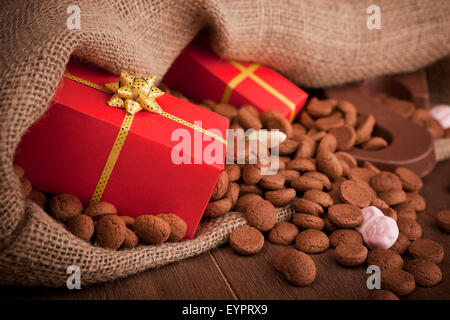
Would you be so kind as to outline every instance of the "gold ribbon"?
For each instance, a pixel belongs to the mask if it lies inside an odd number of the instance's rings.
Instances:
[[[226,146],[226,140],[222,137],[210,131],[200,127],[176,116],[164,111],[157,103],[154,98],[165,93],[152,85],[154,81],[150,79],[149,83],[151,88],[149,92],[153,90],[154,95],[145,95],[144,98],[148,98],[145,105],[141,104],[140,103],[138,108],[133,102],[128,102],[129,110],[125,106],[126,102],[120,106],[118,105],[112,105],[115,107],[121,107],[127,110],[118,133],[114,142],[93,194],[90,201],[90,204],[96,203],[100,201],[121,151],[131,127],[135,114],[143,108],[156,113],[171,120],[197,131],[207,135],[221,142]],[[65,72],[64,77],[93,88],[109,94],[115,94],[111,90],[98,84],[89,81],[75,76],[69,73]],[[117,90],[114,83],[111,83],[107,86],[115,91]],[[116,87],[120,89],[120,84]],[[138,103],[144,100],[140,99]],[[153,99],[153,101],[149,101],[148,99]],[[113,98],[118,98],[113,96],[110,100]]]
[[[258,84],[282,102],[287,106],[288,106],[291,111],[289,120],[292,122],[294,118],[296,109],[295,103],[281,93],[255,74],[254,71],[260,67],[260,64],[253,63],[248,68],[238,62],[233,60],[228,60],[231,64],[241,71],[238,75],[233,78],[227,85],[223,94],[221,101],[221,103],[228,103],[232,92],[235,87],[245,79],[248,77]]]

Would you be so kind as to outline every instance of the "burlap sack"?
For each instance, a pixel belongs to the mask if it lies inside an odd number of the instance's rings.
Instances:
[[[0,284],[65,286],[67,266],[75,264],[81,268],[82,284],[104,281],[126,276],[142,270],[199,254],[224,242],[231,230],[245,222],[240,214],[232,214],[203,223],[195,240],[157,246],[142,246],[132,250],[110,251],[95,247],[74,237],[38,207],[22,199],[19,182],[12,169],[14,151],[27,128],[40,117],[48,106],[71,53],[116,73],[123,69],[133,73],[153,74],[161,77],[185,45],[189,43],[201,29],[208,27],[211,45],[222,57],[261,62],[276,69],[298,84],[310,87],[327,86],[383,74],[411,71],[424,66],[450,53],[450,1],[376,1],[381,8],[382,31],[366,29],[367,8],[373,1],[304,0],[292,1],[171,0],[155,1],[116,0],[104,2],[97,1],[11,0],[1,2],[0,13],[1,28],[0,137]],[[66,26],[67,8],[75,4],[81,8],[81,30],[71,30]],[[293,213],[291,209],[279,210],[279,219],[284,219]]]

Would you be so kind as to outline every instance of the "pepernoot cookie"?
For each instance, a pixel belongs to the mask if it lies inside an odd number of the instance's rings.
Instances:
[[[292,188],[288,188],[284,189],[271,191],[267,191],[265,194],[265,199],[270,202],[276,207],[281,207],[285,206],[289,204],[295,199],[296,195],[296,190]]]
[[[391,248],[389,248],[389,249],[394,251],[401,255],[402,255],[407,251],[409,246],[410,246],[410,242],[408,238],[403,234],[400,231],[397,240]]]
[[[13,167],[14,172],[18,178],[20,178],[24,177],[25,172],[23,168],[19,165],[18,164],[14,164]]]
[[[400,167],[395,170],[395,171],[401,182],[404,189],[408,191],[414,192],[418,192],[423,186],[423,184],[421,178],[412,171],[406,168]]]
[[[291,186],[297,190],[297,191],[301,192],[313,189],[318,190],[322,190],[323,188],[323,183],[319,180],[315,178],[303,175],[298,177],[291,180]]]
[[[287,249],[284,249],[280,251],[279,251],[272,257],[271,262],[272,266],[279,272],[282,273],[284,265],[283,262],[284,257],[291,251],[298,251],[298,250],[291,248]]]
[[[398,219],[397,224],[400,232],[404,234],[408,239],[409,240],[415,240],[422,237],[422,229],[419,223],[412,219],[404,218],[400,218],[402,219]]]
[[[207,206],[205,210],[204,215],[210,217],[216,217],[221,216],[231,211],[232,205],[232,200],[228,198],[224,198],[222,199],[210,202]]]
[[[377,174],[372,177],[370,182],[373,189],[377,192],[382,192],[389,191],[394,189],[401,190],[402,188],[402,184],[399,177],[395,174],[387,171],[381,171],[381,172]]]
[[[267,231],[273,228],[276,222],[277,218],[277,213],[275,208],[269,201],[263,200],[252,202],[246,207],[246,216],[248,223],[261,231]]]
[[[143,243],[148,244],[159,244],[163,243],[168,240],[171,234],[171,228],[169,223],[162,219],[154,215],[142,215],[137,217],[133,225],[134,230]]]
[[[81,214],[82,210],[83,210],[83,206],[81,202],[78,198],[73,195],[69,194],[58,194],[51,199],[49,203],[50,212],[59,220],[66,221],[72,217]]]
[[[261,180],[259,181],[259,185],[262,189],[267,190],[277,190],[282,189],[284,188],[285,180],[284,176],[278,173],[277,174],[271,175],[267,175],[263,176]]]
[[[338,204],[331,206],[328,210],[328,214],[327,216],[335,226],[342,228],[352,228],[358,226],[362,222],[363,218],[362,212],[360,208],[356,206],[349,204]]]
[[[315,280],[317,271],[316,266],[314,262],[311,257],[304,253],[297,250],[288,250],[282,257],[282,272],[286,280],[293,284],[297,286],[307,286],[312,284]]]
[[[228,189],[224,197],[225,198],[230,200],[232,204],[232,208],[234,208],[236,204],[239,197],[240,189],[239,184],[234,182],[230,182],[228,188]]]
[[[224,169],[227,173],[229,181],[230,182],[234,182],[240,179],[241,175],[241,169],[239,166],[239,165],[233,163],[231,164],[225,164],[225,168]]]
[[[350,149],[355,144],[356,138],[356,133],[353,127],[346,125],[338,127],[332,128],[329,132],[336,137],[337,143],[337,150],[341,151],[345,151]]]
[[[398,270],[402,268],[404,264],[404,262],[402,258],[399,254],[392,250],[388,249],[377,248],[373,250],[368,254],[367,261],[368,265],[375,265],[379,267],[381,271],[390,270]]]
[[[292,243],[295,239],[299,232],[299,231],[296,225],[285,221],[277,222],[274,227],[270,231],[268,235],[268,240],[275,244],[284,245],[288,245]]]
[[[294,206],[296,211],[300,213],[304,213],[313,215],[318,216],[323,214],[324,212],[323,207],[318,204],[309,200],[303,199],[299,199],[295,202]]]
[[[264,244],[264,237],[260,231],[253,227],[249,226],[242,226],[235,229],[231,232],[229,242],[232,249],[236,252],[243,255],[250,255],[258,253],[262,248]]]
[[[86,241],[90,241],[94,233],[94,223],[91,217],[88,216],[83,214],[82,214],[74,216],[67,221],[67,229],[73,234],[79,238]]]
[[[380,290],[371,290],[371,291],[367,299],[370,300],[399,300],[399,298],[393,293],[391,291],[379,289]]]
[[[185,221],[181,218],[174,214],[158,214],[157,216],[165,221],[170,225],[171,231],[170,235],[168,239],[170,241],[175,242],[179,241],[184,238],[185,235],[187,230],[187,225]]]
[[[342,201],[362,208],[367,207],[371,204],[372,197],[369,191],[365,188],[361,187],[361,183],[356,182],[351,180],[347,180],[340,184],[340,191],[339,195]]]
[[[314,229],[308,229],[298,234],[295,241],[295,245],[298,250],[308,253],[319,253],[324,251],[328,249],[329,245],[329,241],[328,236],[324,233],[318,230]]]
[[[430,287],[435,285],[442,280],[442,272],[436,264],[431,261],[424,259],[414,259],[409,261],[405,266],[405,270],[414,276],[416,284],[423,287]]]
[[[252,193],[248,193],[250,194],[246,194],[239,197],[235,206],[235,210],[239,212],[245,212],[246,209],[249,204],[253,202],[263,200],[263,198],[259,195]]]
[[[425,259],[431,261],[435,263],[439,263],[443,260],[444,256],[444,250],[442,246],[438,243],[429,239],[418,239],[411,243],[408,249],[408,253],[414,258],[418,258]]]
[[[27,198],[30,194],[32,190],[32,185],[30,181],[30,180],[25,177],[22,177],[21,179],[20,177],[21,187],[23,198]]]
[[[402,190],[396,189],[392,189],[392,190],[381,192],[378,195],[379,198],[385,202],[390,206],[395,206],[393,205],[399,204],[406,201],[406,193]]]
[[[91,217],[95,220],[97,220],[104,216],[109,215],[117,215],[117,211],[116,207],[112,204],[107,202],[102,201],[97,203],[91,204],[83,210],[83,214],[85,214]]]
[[[328,190],[330,190],[331,186],[331,182],[329,178],[324,174],[320,172],[314,171],[310,172],[306,172],[301,176],[306,177],[310,177],[319,180],[324,188]]]
[[[340,265],[347,266],[351,267],[356,266],[363,264],[367,257],[368,249],[364,245],[357,243],[344,243],[338,245],[334,251],[334,255],[336,260]]]
[[[46,208],[45,207],[47,203],[47,198],[44,193],[36,189],[32,188],[32,189],[29,195],[28,194],[28,199],[32,200],[35,203],[42,208]]]
[[[128,216],[119,216],[124,222],[127,227],[131,228],[135,220],[135,218]]]
[[[108,215],[101,218],[95,225],[95,240],[98,245],[105,248],[112,249],[117,249],[121,246],[125,239],[126,235],[126,228],[125,224],[122,219],[115,215]]]
[[[444,211],[439,211],[437,215],[437,221],[439,228],[448,233],[450,233],[450,210],[442,210]]]
[[[363,244],[363,240],[362,235],[358,232],[352,229],[339,229],[332,232],[329,237],[331,246],[335,248],[336,247],[342,244]]]
[[[331,179],[335,179],[343,175],[343,170],[339,160],[333,153],[329,152],[324,152],[319,154],[318,154],[316,159],[316,163],[318,170],[326,175]]]
[[[245,184],[247,184],[251,185],[256,184],[260,181],[262,177],[261,170],[257,165],[253,164],[248,164],[247,166],[246,164],[242,170],[242,179]]]
[[[128,228],[126,228],[126,235],[124,240],[122,244],[122,247],[127,248],[133,248],[137,246],[139,242],[139,239],[135,232]]]
[[[403,270],[389,270],[381,273],[381,284],[382,288],[391,291],[398,296],[402,296],[407,295],[412,292],[415,288],[415,280],[413,275]]]
[[[217,200],[222,199],[226,192],[228,188],[229,179],[228,176],[227,171],[222,171],[217,181],[213,192],[211,196],[211,200]]]
[[[324,207],[328,207],[333,206],[334,202],[332,198],[328,193],[318,190],[310,189],[312,190],[308,190],[304,193],[303,198],[304,199],[314,202]]]
[[[293,223],[297,226],[302,229],[315,229],[320,230],[324,228],[325,224],[324,220],[321,218],[313,215],[301,213],[295,213],[293,217]]]

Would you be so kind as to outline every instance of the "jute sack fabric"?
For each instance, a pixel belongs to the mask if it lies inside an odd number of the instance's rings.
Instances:
[[[30,125],[40,117],[48,107],[71,54],[116,73],[124,69],[132,73],[151,74],[161,77],[182,49],[204,28],[208,28],[210,44],[221,57],[260,62],[274,68],[299,85],[310,87],[328,86],[384,74],[412,71],[450,54],[450,2],[446,0],[426,1],[376,1],[381,9],[382,30],[370,30],[366,29],[367,7],[374,1],[303,0],[293,1],[175,0],[147,1],[125,0],[99,1],[11,0],[0,2],[0,68],[1,72],[0,91],[0,284],[36,286],[65,286],[67,277],[66,268],[72,264],[81,267],[82,284],[111,280],[202,253],[224,242],[232,229],[245,223],[243,217],[236,213],[204,222],[194,240],[158,246],[142,246],[131,250],[117,251],[104,250],[76,238],[38,207],[22,199],[19,181],[13,172],[13,156],[20,139]],[[66,23],[68,6],[79,5],[81,17],[81,29],[69,29]],[[287,219],[292,213],[292,209],[279,210],[279,219]]]

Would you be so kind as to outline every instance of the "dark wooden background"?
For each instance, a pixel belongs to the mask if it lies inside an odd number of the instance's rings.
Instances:
[[[133,276],[111,282],[83,287],[79,290],[43,288],[0,287],[0,299],[202,299],[365,299],[369,292],[366,286],[367,275],[364,267],[352,268],[345,268],[337,265],[333,258],[333,249],[321,254],[312,255],[318,269],[317,279],[310,287],[300,288],[290,285],[270,265],[271,256],[281,248],[266,241],[263,250],[255,256],[247,257],[235,255],[227,245],[198,256],[154,270],[149,270]],[[440,266],[443,272],[443,281],[433,288],[418,288],[404,299],[450,299],[450,236],[436,227],[436,213],[441,210],[450,208],[450,160],[438,164],[432,172],[424,178],[424,187],[421,193],[427,201],[427,211],[419,214],[418,220],[423,228],[423,236],[439,242],[444,246],[446,255]]]

